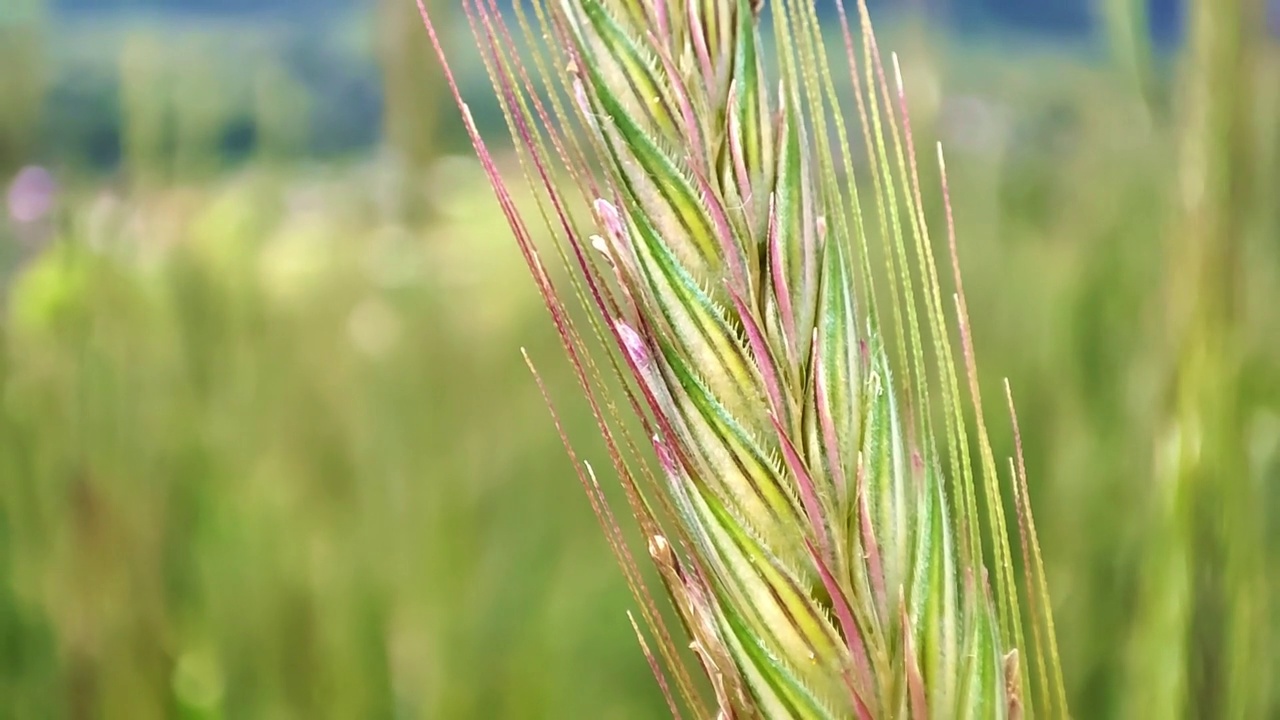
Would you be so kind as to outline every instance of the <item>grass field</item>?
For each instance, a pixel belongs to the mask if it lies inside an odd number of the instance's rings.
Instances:
[[[0,382],[0,716],[20,718],[661,717],[665,708],[626,619],[631,602],[519,352],[528,347],[577,438],[591,438],[592,427],[543,311],[476,162],[446,154],[421,176],[405,175],[384,158],[347,155],[319,162],[287,152],[232,163],[210,153],[196,122],[189,143],[127,152],[119,176],[61,169],[62,193],[52,217],[35,223],[0,222],[6,276]],[[920,135],[945,142],[971,314],[988,398],[999,398],[1007,375],[1016,397],[1073,710],[1076,717],[1131,717],[1137,667],[1167,650],[1132,638],[1153,607],[1142,589],[1143,572],[1171,541],[1164,470],[1179,348],[1171,338],[1171,236],[1178,233],[1180,116],[1113,64],[1073,49],[956,40],[918,30],[895,33]],[[1249,544],[1252,630],[1265,638],[1280,582],[1280,221],[1280,95],[1260,72],[1249,124],[1250,196],[1240,230],[1238,417],[1250,523],[1218,528],[1225,545]],[[1249,669],[1264,686],[1280,674],[1280,652],[1268,648]],[[997,458],[1013,448],[1006,423],[994,422]],[[135,98],[123,122],[145,122],[149,98]],[[1252,706],[1275,718],[1280,698],[1265,697]],[[1275,46],[1260,62],[1280,73]],[[279,127],[296,129],[286,101]]]

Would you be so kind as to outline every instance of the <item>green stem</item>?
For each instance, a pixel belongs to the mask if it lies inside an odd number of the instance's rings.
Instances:
[[[1144,717],[1245,718],[1264,714],[1267,688],[1261,633],[1265,613],[1258,505],[1251,496],[1245,444],[1247,410],[1240,392],[1242,255],[1250,228],[1254,149],[1249,125],[1254,116],[1252,79],[1262,7],[1256,0],[1201,0],[1193,4],[1190,17],[1190,55],[1183,80],[1180,117],[1185,121],[1181,139],[1177,223],[1171,235],[1169,308],[1174,330],[1176,367],[1168,437],[1161,476],[1168,502],[1151,546],[1141,617],[1134,645],[1137,672],[1129,692]]]

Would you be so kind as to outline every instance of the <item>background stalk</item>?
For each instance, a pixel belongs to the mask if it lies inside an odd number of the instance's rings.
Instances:
[[[1168,300],[1175,366],[1167,429],[1158,447],[1156,531],[1149,540],[1147,572],[1135,639],[1135,674],[1131,679],[1129,716],[1228,718],[1259,717],[1266,713],[1269,674],[1265,660],[1267,603],[1261,551],[1260,511],[1246,458],[1250,409],[1239,385],[1245,352],[1241,342],[1243,261],[1251,231],[1252,207],[1254,94],[1251,83],[1262,36],[1262,4],[1253,0],[1204,0],[1193,4],[1190,20],[1190,43],[1180,96],[1182,130],[1175,221],[1169,231]]]

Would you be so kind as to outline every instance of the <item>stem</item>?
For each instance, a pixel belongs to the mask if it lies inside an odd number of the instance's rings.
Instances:
[[[1247,411],[1240,393],[1242,260],[1251,214],[1250,182],[1254,176],[1250,123],[1254,115],[1253,71],[1262,7],[1256,0],[1200,0],[1191,7],[1189,60],[1183,80],[1180,116],[1186,120],[1181,139],[1177,223],[1170,237],[1170,294],[1168,302],[1173,328],[1176,369],[1162,469],[1158,471],[1168,504],[1162,509],[1149,557],[1138,630],[1133,647],[1136,673],[1129,689],[1139,715],[1150,717],[1240,718],[1264,715],[1267,678],[1260,630],[1265,617],[1259,531],[1244,441]]]

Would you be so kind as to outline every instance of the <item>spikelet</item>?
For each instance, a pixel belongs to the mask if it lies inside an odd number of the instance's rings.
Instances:
[[[533,46],[525,58],[493,0],[464,2],[527,175],[570,278],[568,290],[556,285],[459,95],[463,116],[609,447],[612,464],[713,697],[701,696],[589,465],[573,459],[656,643],[656,653],[640,638],[674,714],[736,718],[1010,718],[1067,716],[1044,578],[1022,472],[1011,467],[1027,602],[1021,603],[997,470],[984,429],[962,292],[956,305],[976,426],[970,427],[950,344],[899,73],[890,87],[863,5],[856,36],[838,5],[873,191],[865,209],[855,182],[853,155],[815,9],[804,0],[784,0],[770,7],[780,83],[767,77],[761,3],[740,0],[517,0],[514,17]],[[650,438],[638,442],[606,389],[610,373],[625,379],[625,399]],[[571,296],[589,309],[586,334],[566,309]],[[595,339],[619,351],[599,357],[588,351]],[[883,243],[884,266],[873,267],[871,243]],[[980,452],[976,472],[970,457],[971,439]]]

